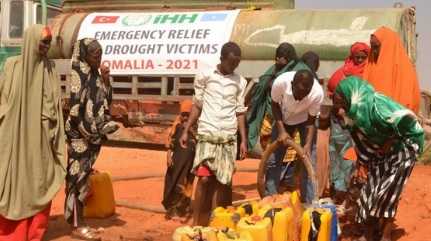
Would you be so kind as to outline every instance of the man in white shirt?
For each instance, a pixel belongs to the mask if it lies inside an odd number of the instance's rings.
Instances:
[[[241,136],[240,153],[241,160],[245,157],[247,151],[245,123],[245,113],[247,109],[244,105],[245,89],[247,83],[245,79],[234,72],[239,64],[241,56],[241,51],[238,45],[231,41],[222,46],[220,62],[216,68],[197,75],[194,82],[195,95],[193,101],[193,108],[180,140],[181,146],[186,147],[188,134],[192,125],[198,120],[198,130],[195,160],[193,166],[193,170],[198,177],[198,181],[195,192],[195,204],[193,210],[193,225],[208,226],[213,197],[217,191],[217,206],[231,206],[231,185],[237,153],[237,135],[238,127]]]
[[[294,133],[299,132],[301,139],[301,144],[304,148],[305,154],[311,157],[313,143],[316,131],[315,123],[324,97],[323,89],[314,76],[309,70],[300,70],[297,72],[287,72],[276,78],[273,84],[271,92],[273,114],[275,121],[275,128],[273,128],[272,137],[273,141],[277,140],[284,140],[287,138],[293,138]],[[283,158],[286,152],[286,146],[282,146],[275,151],[268,159],[268,165],[266,175],[266,195],[275,195],[278,191],[282,169],[282,164]],[[314,193],[313,187],[304,168],[300,168],[301,172],[301,198],[303,202],[311,203]],[[288,174],[294,172],[291,164],[288,169]],[[293,165],[302,165],[301,162],[296,161]]]

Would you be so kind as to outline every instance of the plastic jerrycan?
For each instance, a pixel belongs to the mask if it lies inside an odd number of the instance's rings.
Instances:
[[[256,202],[251,202],[249,203],[245,203],[239,206],[236,211],[240,214],[241,217],[249,216],[257,214],[257,213],[259,209],[259,204]]]
[[[224,208],[222,207],[216,207],[212,212],[209,225],[211,227],[221,229],[225,228],[236,229],[236,226],[241,217],[241,213],[236,211],[235,208],[231,207]]]
[[[217,234],[218,241],[254,241],[253,238],[249,232],[243,232],[239,233],[233,230],[221,230],[223,231],[219,231]]]
[[[183,235],[193,235],[194,231],[194,229],[192,227],[188,226],[180,226],[182,227],[178,227],[174,232],[172,236],[172,240],[175,241],[181,241]]]
[[[281,208],[274,208],[269,210],[264,214],[264,218],[270,218],[272,222],[273,226],[272,227],[272,240],[275,241],[285,241],[292,240],[292,235],[294,235],[293,217],[293,212],[292,208],[288,207],[283,209]]]
[[[111,179],[109,174],[105,172],[95,172],[89,176],[89,180],[92,194],[87,198],[84,208],[84,217],[95,218],[104,218],[112,216],[115,212],[115,201],[112,183]]]
[[[199,236],[199,235],[204,239],[208,241],[218,241],[217,237],[216,230],[213,229],[208,227],[203,227],[199,226],[193,227],[188,226],[184,226],[176,229],[172,237],[172,241],[193,241],[195,236]]]
[[[321,208],[308,208],[304,213],[302,217],[301,237],[301,241],[330,241],[331,227],[332,214],[329,209]],[[320,227],[318,228],[317,233],[313,231],[311,227],[313,220],[317,219],[320,223]],[[313,235],[314,237],[310,239],[310,235]]]
[[[257,215],[258,216],[262,218],[264,218],[267,212],[268,212],[273,209],[274,209],[272,205],[273,204],[266,204],[264,205],[258,210]]]
[[[336,206],[333,204],[323,204],[322,207],[331,211],[332,216],[331,220],[330,241],[338,241],[338,220]]]
[[[262,218],[258,216],[253,216],[249,217],[245,217],[240,220],[237,226],[237,232],[241,233],[243,232],[247,232],[250,234],[254,241],[272,241],[272,228],[271,219],[269,218]]]
[[[202,239],[206,241],[218,241],[218,239],[215,232],[209,232],[207,233],[202,233]],[[196,240],[191,236],[186,234],[183,234],[180,241],[192,241]]]

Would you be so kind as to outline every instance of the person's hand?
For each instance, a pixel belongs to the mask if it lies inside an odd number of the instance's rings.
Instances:
[[[186,147],[187,149],[188,132],[185,130],[184,130],[179,140],[180,144],[181,147],[185,149]]]
[[[384,153],[388,153],[391,149],[394,143],[395,143],[395,139],[391,139],[386,142],[384,144],[382,148],[382,150]]]
[[[304,148],[304,155],[308,157],[309,158],[311,158],[311,144],[305,144],[303,150]]]
[[[110,78],[109,80],[110,74],[110,68],[104,65],[101,65],[100,68],[101,76],[104,83],[106,87],[110,87]]]
[[[377,151],[379,155],[384,156],[386,156],[391,151],[392,147],[396,140],[395,138],[391,138],[389,139],[388,139],[378,151]]]
[[[286,146],[287,146],[288,142],[287,144],[287,140],[291,139],[291,138],[288,133],[284,131],[285,132],[280,132],[278,136],[277,141],[281,143]]]
[[[86,194],[84,202],[88,202],[86,201],[93,196],[94,192],[94,187],[93,187],[91,182],[89,181],[87,184],[87,196]],[[99,173],[99,171],[95,169],[92,170],[90,175],[94,175]]]
[[[356,181],[358,183],[365,183],[367,179],[367,171],[368,171],[366,167],[362,164],[358,162],[357,161],[357,166],[355,171],[354,171],[352,175],[352,179]]]
[[[240,146],[240,160],[242,160],[246,158],[247,152],[248,151],[247,148],[247,143],[245,141],[241,141]]]

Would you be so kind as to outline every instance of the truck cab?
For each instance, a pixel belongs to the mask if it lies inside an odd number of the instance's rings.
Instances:
[[[9,57],[20,54],[23,35],[26,28],[33,24],[42,23],[43,6],[41,1],[31,0],[2,0],[0,6],[0,71],[2,70],[4,61]],[[54,18],[56,16],[61,13],[61,0],[46,0],[46,7],[47,23],[49,24]]]

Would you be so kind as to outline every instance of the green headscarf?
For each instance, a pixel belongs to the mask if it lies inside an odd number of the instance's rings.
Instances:
[[[413,112],[398,103],[374,90],[372,86],[359,78],[354,76],[350,76],[340,82],[336,88],[336,92],[342,95],[346,101],[349,108],[347,115],[354,122],[348,127],[352,130],[356,128],[363,132],[371,143],[381,146],[390,138],[394,138],[398,140],[395,144],[394,150],[399,151],[406,143],[419,145],[418,146],[421,153],[423,149],[424,139],[424,132]]]
[[[0,211],[0,215],[11,220],[21,220],[32,216],[45,209],[56,194],[64,181],[66,165],[64,125],[60,100],[60,79],[54,68],[50,68],[49,60],[39,56],[39,43],[42,38],[43,25],[33,25],[25,31],[22,50],[22,55],[8,58],[5,64],[3,74],[0,79]]]
[[[253,96],[251,100],[250,109],[247,116],[248,132],[248,148],[253,149],[256,144],[258,139],[265,114],[269,114],[272,119],[271,95],[268,89],[268,84],[271,79],[273,80],[283,73],[291,71],[297,71],[305,69],[310,70],[308,66],[301,61],[292,60],[283,68],[279,71],[275,73],[275,65],[272,65],[259,79],[259,81],[254,88]]]

